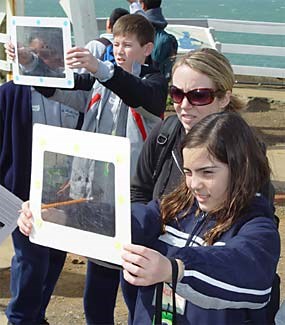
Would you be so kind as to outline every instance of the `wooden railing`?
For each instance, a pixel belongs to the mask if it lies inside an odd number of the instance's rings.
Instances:
[[[222,53],[250,55],[258,55],[274,57],[284,57],[284,68],[265,67],[242,65],[233,65],[234,73],[241,75],[262,76],[266,77],[285,78],[285,23],[258,22],[256,21],[229,20],[217,19],[207,19],[203,20],[199,19],[173,19],[171,18],[167,20],[171,24],[180,24],[207,27],[212,27],[215,32],[246,33],[264,35],[276,35],[281,36],[281,42],[280,46],[272,46],[231,43],[221,43],[220,49]]]
[[[267,46],[260,44],[244,44],[220,42],[219,49],[222,53],[229,54],[252,55],[258,55],[272,57],[272,61],[276,57],[283,57],[285,62],[285,23],[279,23],[235,20],[213,19],[183,19],[169,18],[168,20],[169,24],[187,25],[204,27],[208,28],[212,28],[212,35],[217,32],[238,33],[266,35],[278,35],[281,39],[280,46]],[[253,66],[238,64],[233,64],[234,74],[243,75],[279,78],[285,78],[285,63],[283,67],[278,68],[269,66]],[[106,18],[97,18],[98,29],[102,31],[105,29]],[[0,69],[9,70],[10,66],[3,60],[0,64]],[[6,37],[4,34],[0,34],[0,42],[4,42]]]

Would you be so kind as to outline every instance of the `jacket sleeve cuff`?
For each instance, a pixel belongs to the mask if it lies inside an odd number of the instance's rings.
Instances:
[[[114,73],[114,64],[108,61],[104,61],[98,60],[98,70],[93,74],[95,78],[96,78],[101,82],[105,82],[113,77]]]

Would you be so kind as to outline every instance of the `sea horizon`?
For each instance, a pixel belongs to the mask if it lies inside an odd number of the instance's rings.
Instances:
[[[163,13],[166,18],[196,18],[205,19],[209,18],[218,19],[246,20],[264,22],[276,22],[285,23],[285,5],[284,0],[189,0],[162,0],[162,9]],[[285,46],[285,36],[232,33],[216,33],[215,34],[216,41],[228,43],[234,43],[273,46]],[[57,17],[66,16],[60,5],[58,0],[25,0],[25,15],[30,16],[53,16]],[[233,64],[268,66],[281,68],[285,68],[284,57],[274,57],[274,60],[270,57],[259,55],[227,55]],[[96,17],[108,17],[111,11],[116,7],[129,8],[129,4],[127,0],[94,0],[95,6]]]

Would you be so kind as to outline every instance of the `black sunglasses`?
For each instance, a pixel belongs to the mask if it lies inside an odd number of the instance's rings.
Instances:
[[[169,92],[170,96],[174,103],[181,104],[185,96],[190,104],[193,105],[198,106],[202,106],[210,104],[215,100],[216,94],[219,90],[216,91],[210,88],[200,88],[194,89],[186,93],[185,93],[180,89],[173,85],[169,87]]]

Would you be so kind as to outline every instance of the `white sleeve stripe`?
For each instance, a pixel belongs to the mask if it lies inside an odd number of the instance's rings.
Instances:
[[[167,232],[171,233],[178,237],[185,238],[183,239],[188,239],[189,235],[190,234],[180,231],[179,231],[176,229],[168,225],[165,228]]]
[[[260,303],[256,303],[247,301],[236,301],[226,300],[215,297],[208,296],[201,293],[195,290],[188,285],[183,283],[177,283],[177,294],[189,301],[193,304],[198,306],[204,309],[214,309],[219,310],[228,308],[235,309],[247,308],[248,309],[260,309],[267,305],[269,299],[265,302]]]
[[[167,233],[162,235],[161,234],[158,239],[172,246],[173,246],[181,248],[185,247],[186,241],[185,239],[178,238]]]
[[[187,240],[174,236],[170,233],[166,233],[158,237],[159,240],[164,242],[172,246],[181,248],[185,247]],[[191,247],[196,247],[201,246],[200,242],[202,241],[201,238],[197,237],[195,237],[193,242],[191,243]]]
[[[215,279],[208,276],[199,272],[191,270],[185,270],[184,272],[184,276],[194,277],[213,286],[219,287],[220,288],[224,290],[230,291],[238,293],[243,293],[247,294],[260,295],[258,296],[269,294],[271,291],[271,287],[267,289],[263,290],[261,290],[251,289],[238,287]]]

